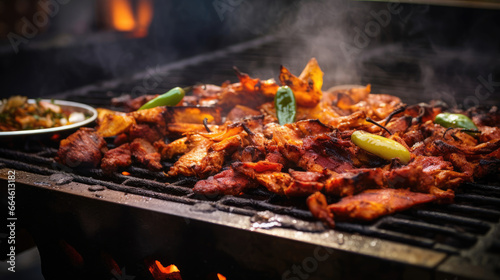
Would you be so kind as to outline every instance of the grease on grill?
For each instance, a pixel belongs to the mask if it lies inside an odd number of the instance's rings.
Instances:
[[[93,186],[89,186],[88,189],[89,191],[94,192],[101,191],[105,190],[105,187],[98,185],[91,185]]]
[[[207,203],[198,203],[196,204],[190,208],[190,210],[196,212],[211,213],[217,210],[216,209],[216,208],[211,205]]]
[[[72,180],[73,182],[73,176],[69,175],[70,174],[59,173],[55,173],[50,176],[49,179],[57,185],[63,185],[71,182]]]
[[[265,229],[269,229],[275,227],[290,228],[302,231],[313,232],[321,232],[325,230],[324,225],[320,222],[310,222],[297,219],[285,215],[275,214],[270,211],[261,211],[251,217],[250,221],[252,222],[252,229],[260,228]]]

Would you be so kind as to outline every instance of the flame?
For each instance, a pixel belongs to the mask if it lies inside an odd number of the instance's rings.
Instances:
[[[131,32],[133,36],[138,38],[146,36],[153,17],[153,4],[152,0],[139,0],[134,8],[130,0],[109,0],[109,5],[110,27],[114,30],[125,32]]]
[[[135,29],[136,23],[133,14],[131,3],[127,0],[110,0],[110,10],[112,27],[116,30],[121,31],[131,31]]]
[[[155,260],[154,263],[149,266],[149,270],[155,280],[166,279],[181,279],[180,274],[179,276],[180,271],[174,264],[168,265],[170,266],[165,267],[157,260]],[[177,273],[177,276],[173,278],[170,278],[172,273]]]
[[[226,280],[226,277],[219,273],[217,273],[217,276],[219,280]]]
[[[147,35],[149,26],[151,23],[153,16],[152,0],[142,0],[138,2],[137,11],[137,25],[134,34],[137,37],[144,37]]]

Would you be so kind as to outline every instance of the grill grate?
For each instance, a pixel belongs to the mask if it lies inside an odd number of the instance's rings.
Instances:
[[[360,234],[458,255],[468,251],[473,251],[477,241],[487,235],[495,224],[500,221],[500,186],[469,183],[462,186],[457,192],[456,204],[447,205],[432,205],[414,208],[391,216],[384,217],[372,223],[360,223],[338,222],[335,230]],[[90,170],[83,173],[78,170],[71,170],[72,181],[92,185],[101,185],[113,190],[191,205],[202,203],[207,204],[218,210],[248,216],[254,216],[260,211],[269,211],[312,223],[316,223],[304,202],[280,197],[271,193],[264,189],[257,189],[246,192],[243,196],[207,197],[193,194],[192,187],[196,181],[191,178],[180,178],[176,180],[165,177],[162,172],[153,172],[133,165],[126,170],[132,175],[114,174],[110,177],[104,176],[100,170]],[[65,169],[52,159],[58,151],[54,148],[43,148],[37,151],[25,152],[0,148],[0,162],[8,167],[43,175],[51,175]],[[497,251],[498,243],[493,243],[484,253],[488,254]]]

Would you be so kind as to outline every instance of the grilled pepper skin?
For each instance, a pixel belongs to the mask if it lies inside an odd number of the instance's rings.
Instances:
[[[275,103],[276,114],[278,119],[279,124],[282,125],[289,123],[293,123],[295,121],[296,113],[296,102],[294,94],[292,90],[287,86],[283,86],[278,89],[274,99]]]
[[[478,130],[478,129],[471,119],[466,116],[461,114],[456,114],[450,113],[444,112],[446,113],[441,113],[436,116],[434,122],[435,123],[440,125],[446,128],[461,128],[469,130]]]
[[[363,149],[380,157],[388,160],[396,158],[399,158],[403,164],[407,164],[411,160],[410,153],[404,146],[397,142],[393,140],[377,135],[369,133],[362,131],[355,131],[351,136],[351,140],[354,144]]]
[[[185,94],[185,90],[179,87],[175,87],[167,92],[161,95],[160,95],[146,103],[137,110],[140,110],[149,109],[160,106],[174,106],[178,104],[183,98]]]

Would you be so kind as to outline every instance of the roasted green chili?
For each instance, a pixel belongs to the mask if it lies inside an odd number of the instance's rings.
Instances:
[[[461,114],[456,114],[450,113],[444,112],[446,113],[441,113],[436,116],[434,122],[446,128],[452,127],[453,128],[462,128],[472,130],[476,130],[478,129],[471,119],[466,116]]]
[[[185,94],[185,90],[184,89],[179,87],[175,87],[167,92],[161,95],[160,95],[146,103],[142,106],[138,110],[149,109],[160,106],[174,106],[178,104],[183,98]]]
[[[293,123],[295,121],[296,113],[296,103],[294,94],[292,90],[287,86],[283,86],[278,89],[274,99],[275,103],[276,114],[278,119],[279,124],[282,125],[289,123]]]

